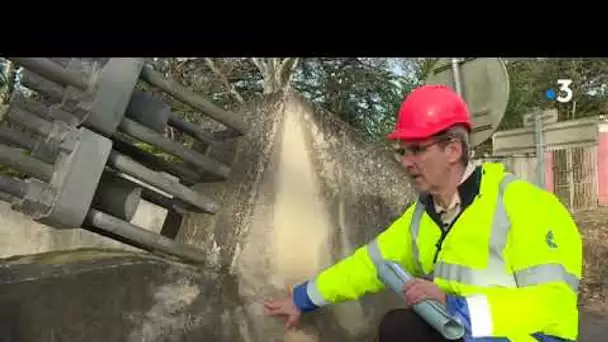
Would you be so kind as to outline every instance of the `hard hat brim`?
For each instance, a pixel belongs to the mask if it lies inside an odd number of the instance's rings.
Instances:
[[[402,130],[395,130],[388,135],[387,134],[387,139],[390,140],[422,140],[426,139],[430,137],[428,134],[421,134],[425,132],[416,131],[404,130],[400,129]]]
[[[430,138],[435,135],[451,127],[458,125],[462,125],[466,128],[469,133],[471,133],[472,129],[471,123],[466,121],[461,122],[456,122],[449,125],[445,127],[436,127],[436,129],[431,132],[426,131],[418,129],[414,130],[402,129],[397,129],[392,131],[387,137],[388,140],[422,140]]]

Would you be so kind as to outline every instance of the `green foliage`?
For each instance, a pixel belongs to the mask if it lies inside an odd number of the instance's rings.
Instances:
[[[333,113],[370,139],[382,142],[394,123],[399,106],[405,95],[421,83],[432,69],[438,58],[300,58],[291,80],[292,86],[310,100]],[[534,108],[558,108],[561,120],[600,114],[606,102],[606,84],[608,84],[608,61],[604,59],[578,59],[528,58],[528,59],[506,59],[511,85],[510,100],[500,130],[521,127],[523,116]],[[157,60],[155,67],[160,71],[207,97],[222,108],[232,109],[242,102],[246,102],[262,94],[264,83],[262,75],[250,58],[172,58]],[[545,91],[549,88],[557,88],[556,80],[562,78],[573,79],[572,87],[574,95],[572,103],[562,104],[545,99]],[[163,94],[164,99],[171,104],[173,110],[190,122],[201,124],[205,121],[204,116],[180,102]],[[183,143],[190,143],[188,137],[177,134],[174,138]]]
[[[409,60],[382,58],[307,58],[300,61],[299,67],[292,80],[294,87],[310,100],[338,116],[357,130],[373,140],[384,141],[386,134],[392,129],[398,108],[405,94],[418,84],[416,64]]]
[[[415,60],[409,59],[374,58],[301,58],[298,63],[292,78],[292,86],[313,102],[335,114],[371,139],[382,141],[393,125],[397,109],[405,94],[414,86],[418,84],[419,73],[426,70],[419,68]],[[216,104],[230,110],[241,100],[245,102],[263,94],[264,81],[260,72],[250,58],[215,58],[207,60],[203,58],[159,59],[154,67],[179,82],[208,97]],[[174,111],[190,122],[199,124],[204,121],[201,115],[187,106],[165,96]],[[213,69],[209,66],[211,61]]]
[[[7,75],[5,74],[3,65],[1,59],[0,61],[0,98],[3,98],[5,93],[8,91],[8,82]]]
[[[8,166],[2,165],[0,165],[0,175],[9,177],[18,178],[24,178],[25,176],[25,174],[19,171],[13,169]]]
[[[168,154],[162,150],[156,147],[149,144],[143,142],[137,141],[138,142],[134,142],[134,146],[135,146],[144,151],[157,157],[170,163],[178,163],[182,161],[181,158]]]
[[[218,71],[219,75],[211,69],[207,61],[203,58],[166,58],[157,60],[154,66],[158,70],[183,85],[190,88],[196,92],[205,95],[216,105],[225,109],[233,108],[236,101],[227,86],[232,85],[245,101],[249,100],[261,94],[263,89],[263,81],[260,73],[250,58],[210,58],[209,60]],[[202,116],[188,106],[165,95],[164,95],[175,111],[179,113],[191,122],[199,122]]]
[[[608,59],[585,59],[579,58],[575,59],[557,58],[532,58],[528,59],[515,59],[506,61],[510,79],[511,90],[509,103],[500,130],[522,127],[522,117],[536,107],[543,109],[556,108],[559,114],[559,120],[565,120],[597,115],[601,114],[602,110],[606,103],[607,98],[606,87],[608,83]],[[546,98],[545,91],[550,88],[557,90],[557,79],[572,79],[571,87],[574,95],[570,103],[563,104],[556,101],[550,101]]]

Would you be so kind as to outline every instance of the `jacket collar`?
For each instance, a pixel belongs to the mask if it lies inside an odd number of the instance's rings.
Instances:
[[[482,166],[477,166],[471,175],[458,186],[458,191],[461,201],[461,211],[464,211],[473,201],[480,191],[482,176]],[[440,226],[442,225],[439,214],[437,213],[431,194],[421,194],[418,200],[425,206],[425,210],[430,217]]]

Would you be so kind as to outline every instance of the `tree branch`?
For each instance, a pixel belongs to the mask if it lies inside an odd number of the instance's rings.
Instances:
[[[257,68],[261,70],[262,67],[261,67],[259,58],[251,58],[252,61]]]
[[[264,59],[256,58],[251,58],[252,61],[260,71],[264,80],[264,94],[271,94],[284,89],[289,83],[293,69],[298,61],[298,58],[268,58]],[[290,63],[292,67],[289,67]]]
[[[204,58],[207,65],[212,71],[215,75],[219,77],[222,83],[227,89],[232,96],[241,104],[245,103],[245,101],[238,91],[236,89],[233,84],[230,83],[225,75],[216,67],[214,62],[209,58]]]
[[[252,58],[253,63],[254,63],[262,75],[266,75],[268,71],[268,66],[267,61],[263,60],[265,59],[256,58]]]
[[[14,89],[16,74],[16,70],[15,66],[11,60],[5,60],[5,84],[6,90],[4,94],[1,94],[2,98],[1,99],[1,104],[7,105],[10,101],[10,99]]]
[[[280,67],[281,77],[282,80],[284,85],[290,85],[291,79],[298,64],[299,60],[299,58],[285,58],[281,63]],[[289,65],[290,62],[291,64],[292,65],[288,68],[285,67]]]

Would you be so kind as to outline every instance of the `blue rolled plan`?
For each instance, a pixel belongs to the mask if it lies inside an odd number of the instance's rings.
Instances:
[[[447,339],[452,340],[460,339],[464,334],[464,328],[462,324],[449,315],[444,306],[439,302],[432,300],[425,300],[413,306],[414,311]],[[401,295],[403,285],[412,278],[399,264],[389,261],[385,261],[379,265],[378,273],[383,282],[395,292]]]

